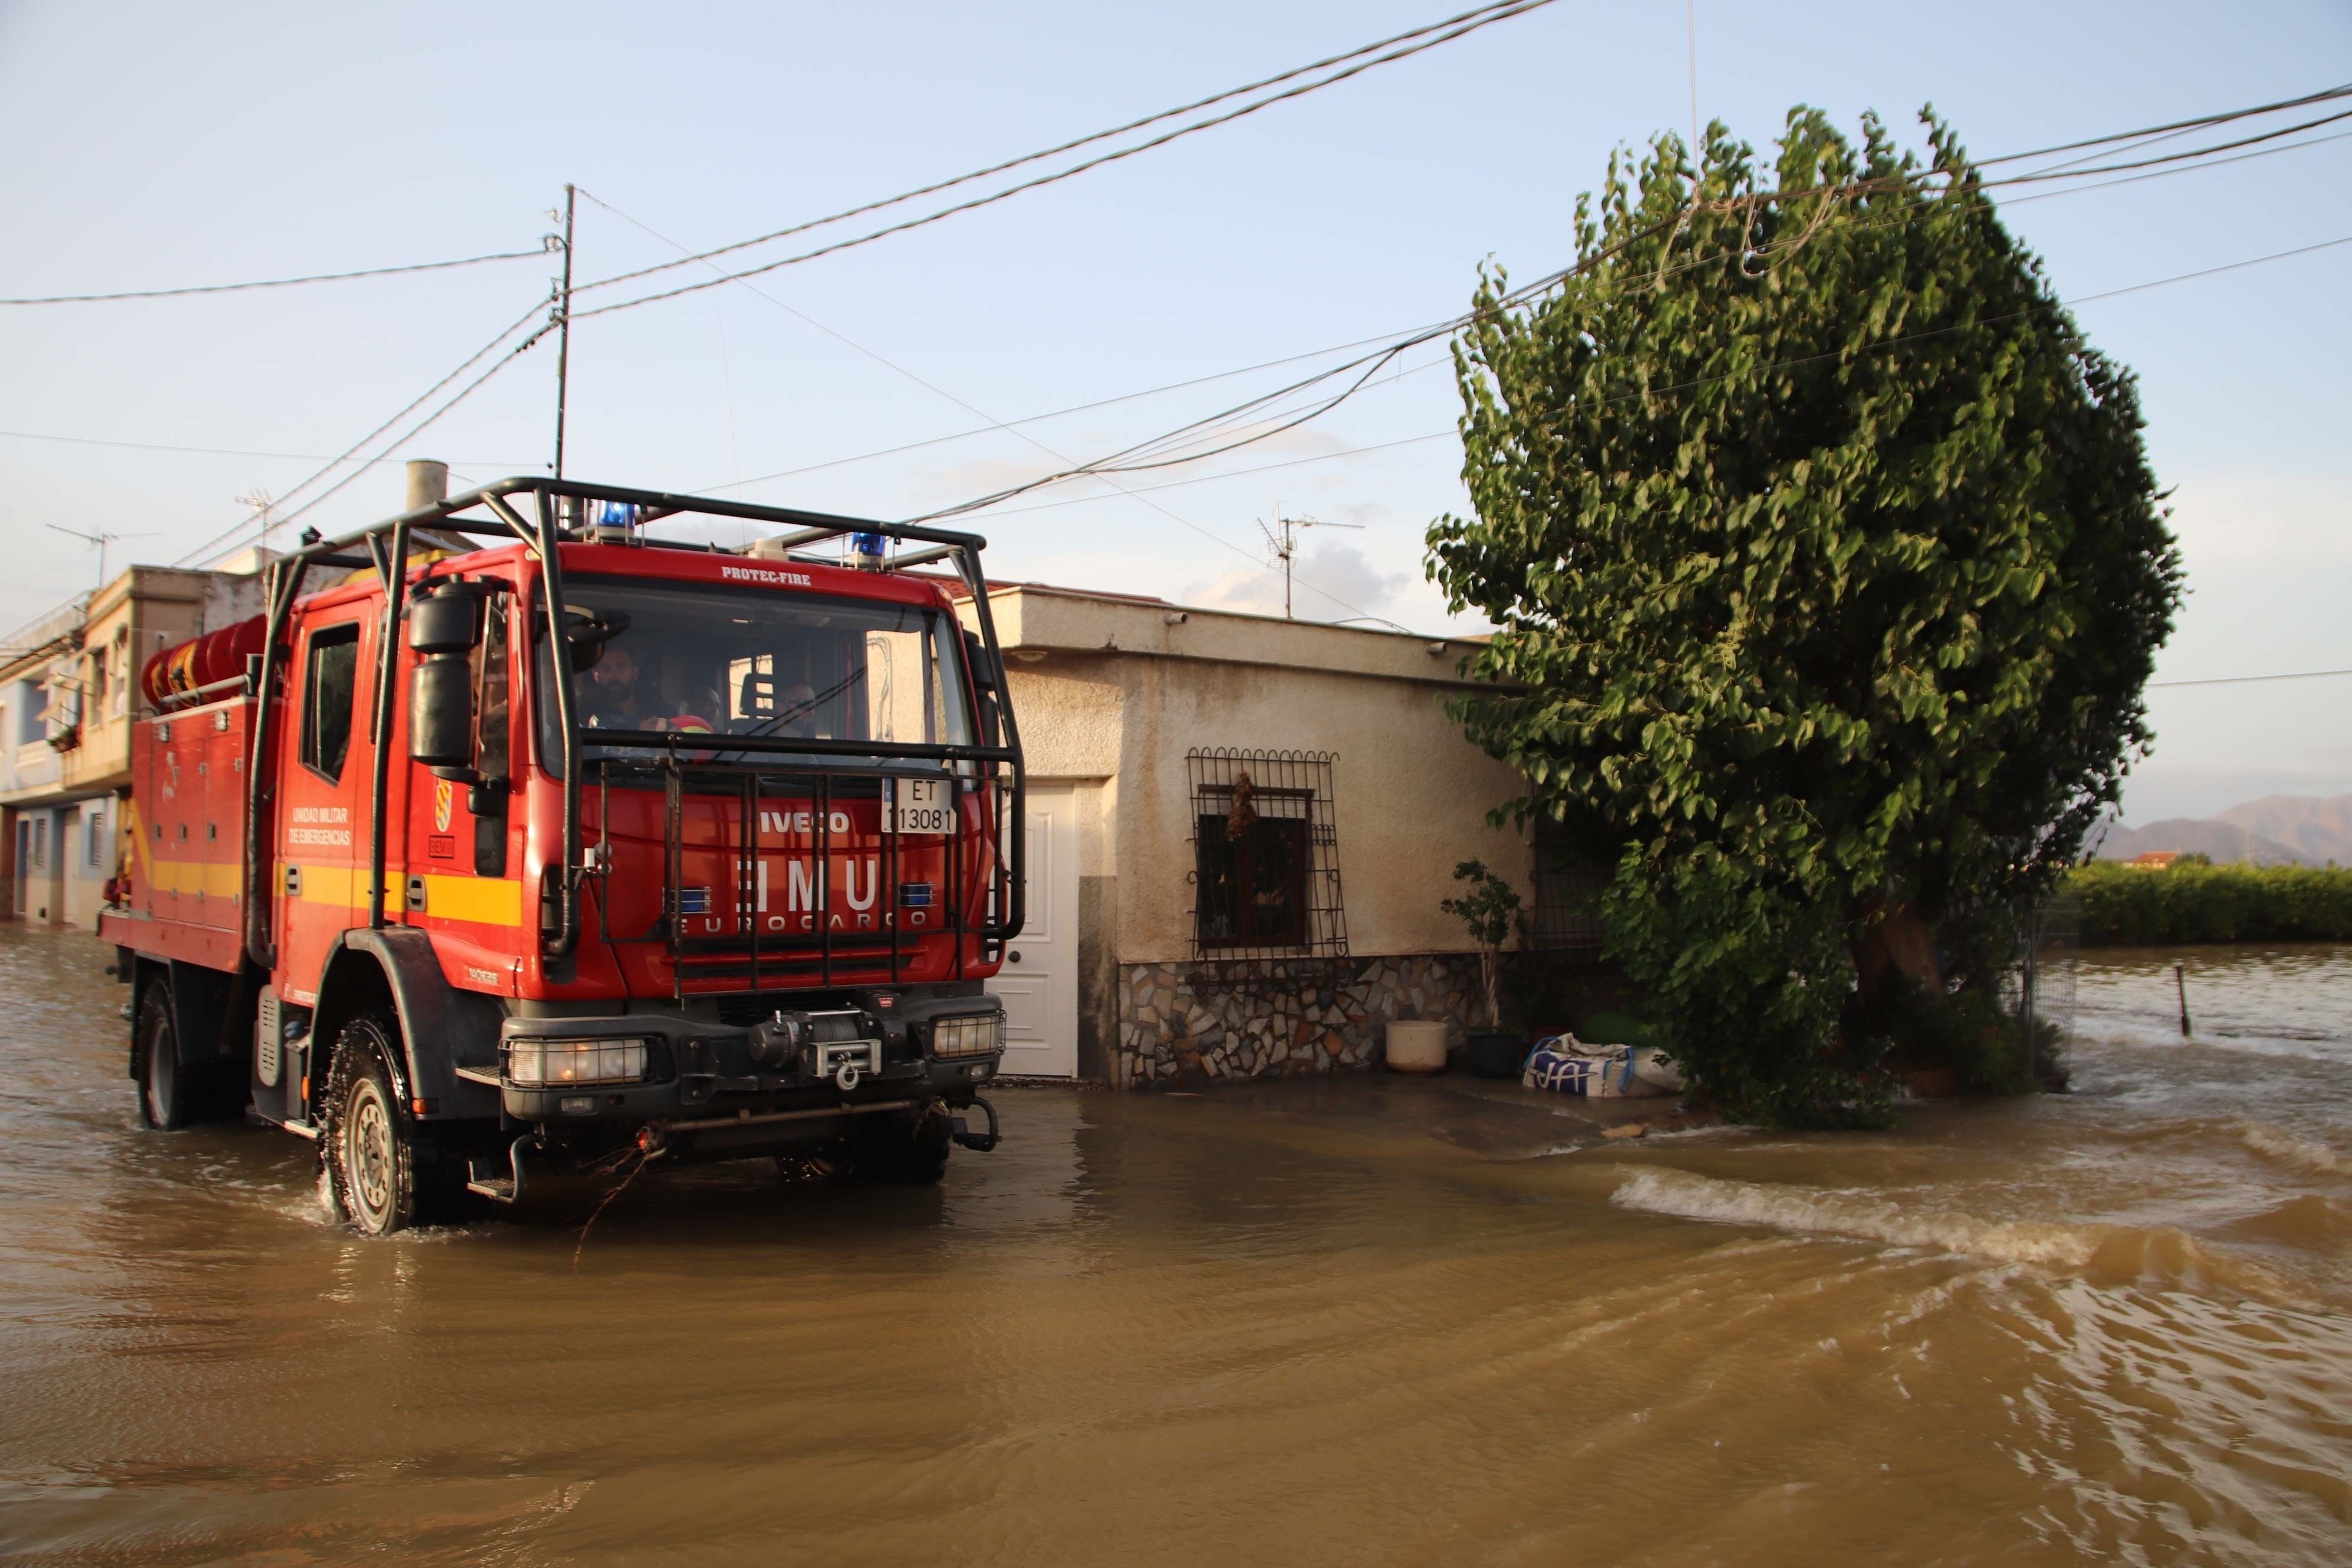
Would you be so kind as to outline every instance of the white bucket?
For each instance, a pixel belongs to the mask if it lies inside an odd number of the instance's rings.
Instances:
[[[1425,1074],[1441,1072],[1445,1068],[1449,1026],[1444,1021],[1396,1021],[1386,1025],[1385,1062],[1391,1070]]]

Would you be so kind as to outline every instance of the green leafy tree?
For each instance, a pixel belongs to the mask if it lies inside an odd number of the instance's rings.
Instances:
[[[1457,611],[1480,610],[1500,629],[1466,668],[1491,687],[1455,704],[1470,736],[1531,782],[1505,813],[1549,813],[1616,863],[1602,909],[1612,950],[1654,994],[1673,1053],[1717,1099],[1754,1116],[1801,1122],[1874,1115],[1880,1102],[1874,1000],[1908,979],[1939,990],[1932,922],[2042,889],[2067,865],[2151,738],[2140,693],[2180,600],[2180,566],[2143,445],[2135,379],[2087,343],[2032,257],[2007,234],[1952,133],[1929,112],[1927,164],[1898,150],[1874,117],[1853,145],[1816,110],[1792,110],[1774,163],[1713,125],[1696,181],[1680,142],[1664,136],[1640,162],[1612,156],[1600,200],[1578,203],[1579,268],[1556,288],[1516,302],[1500,270],[1482,275],[1476,321],[1455,345],[1472,518],[1443,517],[1428,531],[1429,569]]]

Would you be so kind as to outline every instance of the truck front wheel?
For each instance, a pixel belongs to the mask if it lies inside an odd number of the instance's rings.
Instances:
[[[855,1143],[854,1169],[856,1175],[868,1181],[911,1184],[934,1184],[942,1180],[949,1160],[952,1128],[945,1107],[935,1101],[912,1114],[871,1114],[861,1119]]]
[[[391,1065],[397,1037],[395,1022],[382,1014],[367,1013],[353,1018],[340,1035],[329,1079],[320,1147],[336,1206],[352,1226],[364,1235],[379,1236],[454,1216],[463,1186],[436,1155],[426,1131],[417,1126],[395,1090]]]
[[[184,1128],[191,1119],[191,1109],[184,1089],[167,986],[158,982],[145,986],[137,1015],[135,1043],[142,1124],[151,1129],[167,1131]]]

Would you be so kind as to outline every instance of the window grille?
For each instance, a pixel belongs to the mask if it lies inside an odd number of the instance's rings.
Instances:
[[[1603,942],[1599,901],[1611,879],[1609,868],[1596,863],[1571,840],[1559,823],[1540,815],[1535,818],[1531,840],[1531,879],[1534,896],[1527,924],[1527,945],[1535,951],[1598,958]]]
[[[1233,960],[1347,955],[1348,944],[1338,858],[1332,782],[1336,753],[1214,749],[1187,752],[1194,848],[1192,929],[1195,959]]]
[[[106,843],[104,832],[105,813],[103,807],[90,807],[85,817],[87,839],[86,848],[87,865],[91,868],[101,868],[105,863],[103,854]]]

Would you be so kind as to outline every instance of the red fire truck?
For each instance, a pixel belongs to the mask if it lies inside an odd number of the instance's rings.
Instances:
[[[131,988],[131,1065],[145,1121],[160,1128],[243,1110],[317,1143],[337,1204],[360,1231],[383,1234],[519,1193],[534,1167],[806,1154],[879,1180],[937,1181],[952,1143],[993,1148],[998,1119],[979,1092],[1002,1064],[1003,1006],[986,986],[1023,921],[1023,762],[974,535],[660,493],[523,477],[501,481],[330,541],[313,535],[268,569],[266,615],[152,659],[134,742],[130,856],[101,929]],[[783,528],[743,551],[652,540],[646,523],[689,513]],[[963,629],[948,587],[959,577],[975,627]]]

